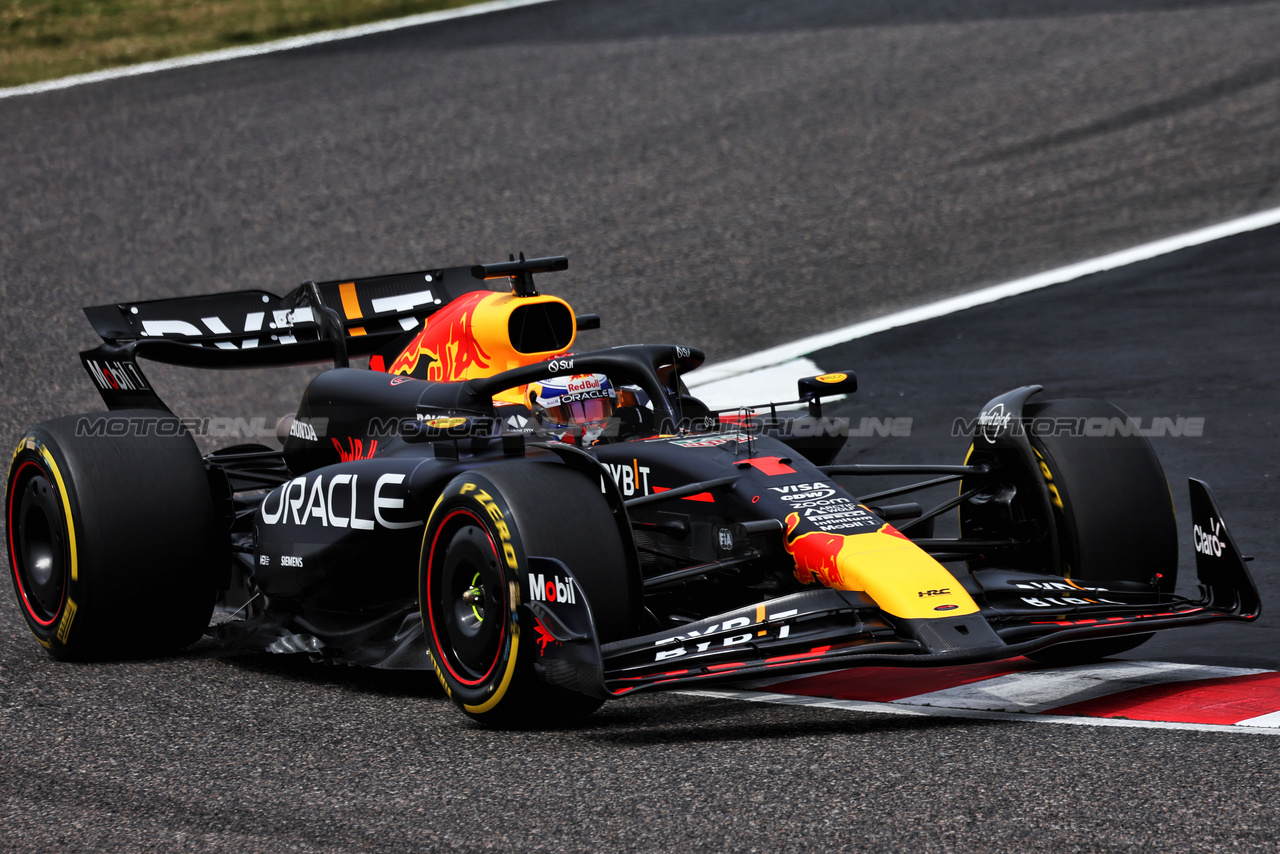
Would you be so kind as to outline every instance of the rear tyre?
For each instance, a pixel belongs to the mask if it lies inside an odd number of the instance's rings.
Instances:
[[[598,484],[563,465],[522,461],[496,465],[460,475],[447,485],[426,524],[420,573],[420,607],[426,638],[437,676],[451,699],[471,718],[497,727],[538,727],[580,719],[597,709],[603,701],[544,683],[534,672],[536,643],[527,618],[520,620],[521,581],[527,577],[529,555],[560,559],[574,575],[587,598],[602,643],[624,636],[637,620],[623,541]]]
[[[12,580],[22,615],[40,643],[57,659],[78,660],[171,654],[196,641],[207,627],[214,603],[217,574],[225,565],[226,545],[222,542],[203,462],[192,438],[175,418],[149,409],[65,417],[37,425],[23,436],[9,470],[6,505],[6,527]]]
[[[1048,488],[1063,577],[1101,586],[1117,582],[1146,585],[1169,594],[1177,581],[1177,530],[1171,494],[1161,465],[1148,440],[1139,434],[1124,435],[1110,427],[1127,423],[1126,413],[1108,402],[1090,399],[1066,399],[1027,404],[1023,415],[1033,423],[1080,424],[1074,435],[1037,435],[1033,429],[1030,440],[1040,466],[1039,476]],[[1057,666],[1092,661],[1133,649],[1153,636],[1149,633],[1062,644],[1029,654],[1030,658]]]

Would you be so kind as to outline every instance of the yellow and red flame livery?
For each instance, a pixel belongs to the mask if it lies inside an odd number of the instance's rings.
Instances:
[[[979,612],[978,606],[949,571],[887,522],[873,532],[845,535],[816,530],[795,535],[801,524],[800,514],[793,512],[786,516],[785,548],[796,563],[795,576],[802,583],[817,582],[836,589],[866,593],[887,613],[903,618],[955,617]]]
[[[564,347],[549,351],[523,352],[515,348],[510,331],[511,314],[518,308],[538,303],[557,303],[564,306],[570,318],[574,313],[563,300],[550,296],[517,297],[509,293],[478,291],[458,297],[427,318],[421,331],[387,368],[387,373],[406,375],[434,381],[455,382],[491,375],[520,366],[536,363],[567,352],[572,344],[572,337]]]

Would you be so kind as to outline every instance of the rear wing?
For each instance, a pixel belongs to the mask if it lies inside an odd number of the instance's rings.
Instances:
[[[83,310],[104,344],[80,354],[82,363],[110,410],[135,407],[165,409],[136,362],[137,357],[180,366],[217,369],[272,367],[334,361],[334,365],[345,365],[349,357],[366,356],[386,350],[421,327],[427,317],[464,293],[503,289],[485,280],[507,276],[513,289],[522,289],[533,273],[566,269],[566,258],[522,259],[497,265],[456,267],[364,278],[304,283],[284,297],[257,290],[87,307]]]

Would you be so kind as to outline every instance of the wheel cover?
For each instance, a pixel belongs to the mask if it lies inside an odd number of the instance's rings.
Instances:
[[[493,540],[480,518],[466,510],[457,510],[444,519],[432,542],[428,570],[428,617],[435,644],[449,673],[463,685],[476,686],[483,684],[494,675],[504,657],[507,640],[505,582],[499,565],[499,553]]]
[[[21,601],[28,617],[41,626],[50,627],[56,622],[66,600],[69,576],[65,534],[65,522],[59,503],[57,488],[39,465],[32,461],[24,461],[14,474],[8,505],[7,531],[15,583]]]

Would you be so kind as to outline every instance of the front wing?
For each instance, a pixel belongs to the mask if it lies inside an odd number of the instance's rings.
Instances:
[[[570,602],[528,602],[524,610],[532,622],[539,655],[535,667],[544,681],[599,698],[618,697],[634,691],[771,677],[862,665],[935,666],[1007,659],[1066,642],[1145,633],[1224,620],[1251,621],[1259,617],[1261,605],[1257,589],[1206,483],[1190,481],[1197,575],[1201,594],[1198,600],[1158,593],[1143,585],[1099,584],[1014,570],[980,569],[961,581],[981,607],[979,613],[958,617],[903,619],[886,614],[866,594],[824,588],[808,589],[664,631],[601,645],[585,594]],[[567,566],[548,558],[535,558],[549,572],[573,578]]]

